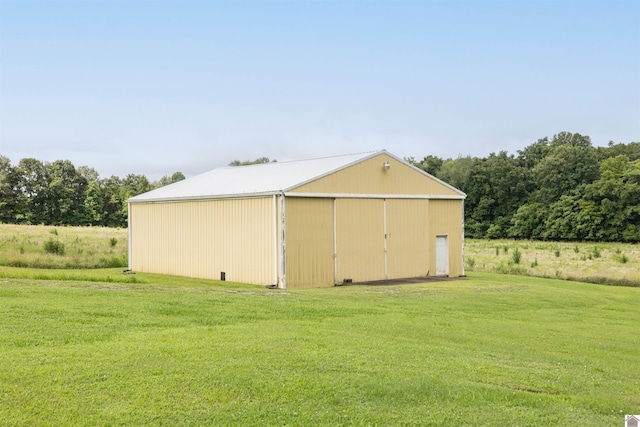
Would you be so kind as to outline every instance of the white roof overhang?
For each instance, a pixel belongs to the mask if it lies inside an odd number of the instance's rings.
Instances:
[[[128,199],[128,203],[149,203],[162,202],[264,197],[280,194],[296,197],[357,197],[380,198],[413,198],[452,199],[464,199],[466,194],[386,151],[382,151],[370,152],[306,160],[279,162],[246,166],[219,168]],[[433,195],[371,195],[302,193],[293,193],[291,190],[381,154],[385,154],[427,176],[457,193],[451,196]]]

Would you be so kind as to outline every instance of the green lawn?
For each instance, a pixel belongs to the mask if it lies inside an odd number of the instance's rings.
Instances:
[[[460,425],[622,425],[625,414],[638,413],[640,406],[640,289],[471,272],[469,280],[383,287],[356,286],[292,291],[269,290],[262,287],[142,274],[136,275],[138,283],[18,279],[7,277],[0,279],[0,425],[92,425]]]

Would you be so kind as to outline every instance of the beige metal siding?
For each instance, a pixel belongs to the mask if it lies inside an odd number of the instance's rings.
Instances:
[[[276,221],[272,197],[237,200],[220,200],[165,203],[132,203],[130,223],[131,237],[131,268],[135,271],[147,272],[213,279],[219,279],[223,270],[228,281],[262,284],[271,284],[274,280],[275,253],[274,228]]]
[[[345,279],[351,279],[355,282],[375,280],[383,280],[385,276],[384,237],[384,201],[380,199],[336,199],[336,212],[337,282],[341,283]]]
[[[440,235],[444,235],[448,236],[448,246],[449,276],[456,277],[463,274],[462,255],[462,202],[458,200],[429,200],[430,237],[430,263],[435,269],[435,248],[436,236]]]
[[[429,242],[429,200],[411,199],[387,199],[386,204],[387,269],[388,279],[424,276],[430,273]]]
[[[296,188],[290,192],[307,193],[346,194],[391,194],[414,195],[440,195],[460,197],[460,194],[433,178],[427,176],[386,154],[381,154],[372,158]],[[384,162],[390,162],[389,170],[383,167]]]
[[[334,248],[333,243],[334,231],[333,210],[333,199],[309,198],[287,198],[285,207],[286,217],[286,288],[328,287],[334,285],[334,261],[333,256]]]

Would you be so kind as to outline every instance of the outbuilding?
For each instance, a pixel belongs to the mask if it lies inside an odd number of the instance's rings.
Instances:
[[[129,199],[129,268],[134,271],[223,280],[288,288],[326,287],[338,284],[436,275],[459,276],[464,274],[464,232],[463,215],[465,194],[386,151],[382,151],[296,161],[277,162],[247,166],[219,168]]]

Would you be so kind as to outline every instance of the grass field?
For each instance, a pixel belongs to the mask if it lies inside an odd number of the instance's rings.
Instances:
[[[638,413],[640,406],[640,288],[610,287],[565,281],[472,272],[467,280],[382,287],[355,286],[293,291],[270,290],[254,286],[142,274],[135,275],[139,283],[118,283],[105,277],[117,277],[121,269],[93,271],[95,281],[15,279],[8,272],[0,282],[0,426],[261,425],[578,425],[589,426],[622,425],[624,414]],[[25,277],[34,271],[4,267],[3,271],[25,271]]]
[[[22,267],[52,269],[75,269],[121,267],[127,266],[127,230],[102,227],[59,227],[0,224],[0,266]]]
[[[557,278],[601,283],[640,286],[640,244],[548,242],[532,241],[466,239],[465,244],[465,267],[467,271],[505,273],[551,278]],[[96,227],[55,227],[0,224],[0,266],[33,268],[38,270],[30,272],[29,278],[63,280],[69,278],[77,280],[92,280],[95,275],[84,270],[127,266],[127,230]],[[0,269],[0,277],[17,277],[10,269]],[[63,247],[62,251],[46,252],[53,242]],[[122,278],[112,274],[111,280],[133,282],[135,278]],[[513,262],[516,249],[520,255],[518,262]],[[42,270],[69,270],[55,272]]]
[[[640,391],[640,290],[494,273],[502,272],[638,286],[640,282],[640,245],[466,240],[467,280],[377,287],[356,286],[292,291],[270,290],[257,286],[146,274],[122,274],[127,252],[126,229],[0,225],[0,426],[117,425],[496,425],[622,425],[624,414],[639,413]]]
[[[465,266],[468,271],[507,273],[541,277],[556,278],[617,285],[640,286],[640,244],[554,242],[501,240],[488,240],[466,239],[465,244]]]

